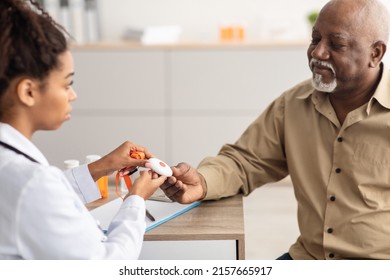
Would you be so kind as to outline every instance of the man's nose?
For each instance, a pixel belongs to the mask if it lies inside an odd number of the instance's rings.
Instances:
[[[319,42],[311,52],[311,53],[312,58],[315,58],[319,60],[328,60],[330,56],[328,49],[325,43]]]

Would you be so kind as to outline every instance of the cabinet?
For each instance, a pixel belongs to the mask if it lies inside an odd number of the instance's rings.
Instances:
[[[35,137],[34,141],[48,158],[51,163],[61,167],[64,159],[72,158],[82,160],[88,154],[98,154],[103,155],[114,149],[125,140],[130,140],[147,147],[161,158],[166,158],[165,148],[166,144],[165,127],[167,126],[166,107],[165,55],[163,51],[124,51],[108,49],[94,49],[73,49],[73,54],[75,62],[75,73],[74,88],[78,96],[77,100],[73,104],[72,119],[55,132],[39,132]]]
[[[52,164],[62,166],[63,159],[74,158],[83,160],[85,155],[93,153],[105,154],[127,139],[148,147],[152,153],[172,165],[184,160],[195,166],[206,156],[216,154],[223,143],[235,141],[244,130],[266,107],[270,102],[284,91],[304,79],[310,77],[304,44],[296,45],[285,44],[278,46],[223,46],[194,46],[114,47],[77,47],[72,50],[75,61],[76,72],[74,88],[79,96],[73,107],[72,120],[66,123],[57,132],[39,132],[34,140]]]
[[[306,48],[302,47],[254,48],[231,48],[179,50],[172,52],[170,59],[170,87],[171,101],[170,105],[171,117],[169,123],[172,127],[168,150],[174,163],[185,160],[196,166],[206,155],[215,155],[219,150],[222,144],[235,141],[252,121],[278,96],[285,90],[302,80],[308,78],[310,74],[307,68]]]

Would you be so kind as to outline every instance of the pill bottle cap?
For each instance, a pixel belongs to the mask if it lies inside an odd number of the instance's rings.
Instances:
[[[66,160],[64,161],[65,169],[69,169],[79,166],[79,162],[78,160],[70,159],[71,160]]]
[[[85,161],[87,164],[91,163],[100,159],[102,157],[99,155],[87,155],[85,159]]]

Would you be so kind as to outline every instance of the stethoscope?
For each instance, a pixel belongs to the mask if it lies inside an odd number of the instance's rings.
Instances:
[[[39,163],[38,161],[21,151],[14,147],[8,144],[1,141],[0,140],[0,145],[1,145],[6,148],[13,151],[18,154],[22,155],[28,159],[33,162]]]
[[[39,162],[30,156],[26,154],[18,149],[8,144],[1,141],[0,140],[0,145],[6,148],[15,152],[16,153],[21,155],[25,157],[31,161],[36,163],[40,163]],[[102,239],[102,241],[106,241],[107,237],[106,236],[107,231],[102,229],[100,225],[100,223],[97,219],[96,224],[97,222],[97,227],[102,231],[104,235]]]

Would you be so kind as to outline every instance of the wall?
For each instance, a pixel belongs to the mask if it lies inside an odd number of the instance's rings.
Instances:
[[[104,41],[120,40],[127,26],[143,27],[157,25],[180,25],[183,29],[181,40],[188,41],[212,41],[218,39],[218,31],[221,24],[230,23],[246,23],[246,36],[248,40],[281,39],[307,39],[310,35],[310,28],[306,19],[307,14],[314,10],[320,10],[327,0],[210,0],[98,0],[101,36]],[[383,0],[382,2],[390,11],[390,0]],[[390,54],[386,54],[385,61],[390,64]]]
[[[34,141],[53,165],[62,166],[63,160],[70,158],[83,160],[86,154],[106,154],[125,140],[131,140],[147,147],[158,157],[172,166],[183,160],[195,166],[206,156],[215,155],[223,143],[234,142],[248,125],[268,106],[271,101],[293,85],[310,76],[306,60],[306,46],[281,45],[274,48],[259,45],[255,47],[233,46],[210,46],[174,47],[168,48],[160,47],[110,48],[88,47],[74,48],[73,52],[76,63],[76,74],[74,88],[78,95],[77,102],[73,103],[72,121],[66,123],[57,131],[36,133]],[[67,143],[62,148],[58,148],[59,143]]]
[[[182,40],[212,40],[217,39],[219,25],[225,23],[247,23],[248,38],[269,37],[271,32],[275,36],[287,38],[307,38],[309,28],[305,17],[311,10],[318,10],[328,1],[324,0],[226,0],[98,0],[100,14],[102,35],[104,40],[116,40],[121,37],[126,26],[143,26],[176,24],[183,27]]]
[[[276,96],[295,83],[309,76],[306,59],[306,45],[292,51],[268,48],[256,51],[245,50],[245,46],[237,46],[238,49],[224,50],[213,47],[209,50],[167,50],[155,48],[135,51],[125,50],[106,50],[75,54],[77,72],[75,87],[79,95],[78,101],[74,104],[73,121],[65,124],[61,130],[48,134],[44,132],[38,134],[35,140],[52,163],[61,167],[63,159],[76,158],[82,160],[86,154],[95,153],[103,154],[111,150],[123,140],[128,139],[152,148],[154,152],[169,163],[185,160],[195,165],[206,155],[215,154],[222,143],[234,141],[246,126]],[[312,9],[321,7],[327,0],[275,0],[271,1],[257,0],[200,0],[196,1],[180,0],[141,1],[127,0],[98,0],[104,40],[118,40],[126,25],[181,24],[184,28],[184,37],[192,40],[215,39],[219,23],[223,21],[247,21],[253,34],[267,36],[260,24],[268,22],[268,28],[287,28],[288,33],[277,33],[287,39],[303,37],[309,34],[305,16]],[[209,132],[230,124],[227,134],[219,133],[215,136]],[[237,109],[238,101],[233,98],[244,97],[252,99]],[[70,150],[58,149],[56,143],[67,141]],[[224,103],[228,95],[236,111],[225,111],[233,108]],[[140,105],[140,100],[149,107],[134,108],[134,104]],[[275,10],[283,21],[276,20]],[[253,108],[247,108],[245,104],[255,104]],[[189,139],[197,139],[196,143],[189,143]],[[384,60],[390,62],[389,53]],[[262,82],[268,86],[264,92]],[[196,145],[203,147],[200,153]],[[280,76],[269,74],[279,72]],[[266,92],[256,97],[252,95]],[[244,94],[238,97],[237,92]],[[390,0],[385,3],[390,6]]]

